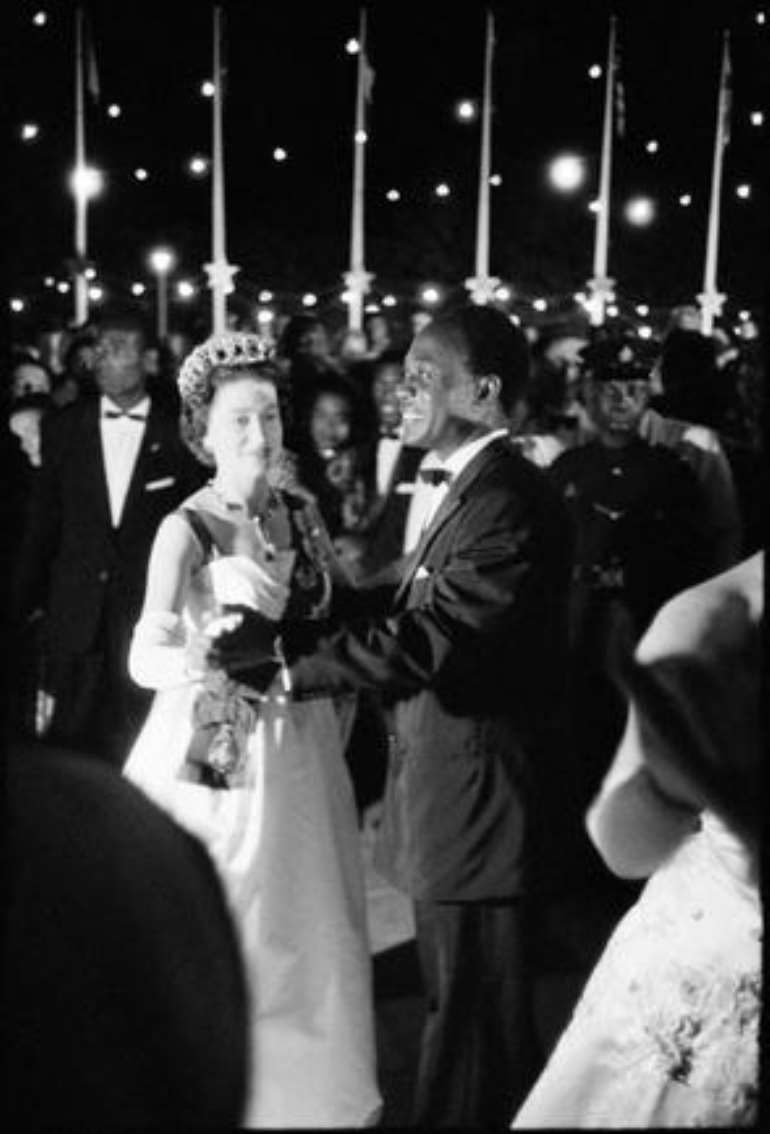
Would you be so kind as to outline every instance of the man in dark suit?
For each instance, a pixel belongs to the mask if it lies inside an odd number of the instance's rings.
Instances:
[[[147,340],[140,320],[130,311],[106,316],[99,330],[94,365],[100,397],[81,400],[48,421],[42,437],[42,464],[30,505],[30,514],[19,559],[16,610],[23,617],[41,609],[45,615],[46,683],[49,723],[44,733],[50,741],[73,745],[116,764],[121,764],[148,708],[148,695],[130,682],[126,662],[131,633],[141,609],[149,551],[160,520],[203,481],[203,472],[179,440],[177,423],[146,394],[144,360]]]
[[[296,696],[374,687],[395,701],[395,726],[375,865],[387,879],[415,899],[417,941],[428,999],[413,1117],[417,1125],[507,1125],[538,1068],[527,967],[525,894],[528,882],[529,790],[542,724],[552,710],[553,674],[563,656],[570,547],[565,513],[546,477],[513,451],[505,430],[496,431],[479,422],[486,399],[500,398],[508,410],[523,393],[528,357],[525,338],[500,311],[472,306],[430,324],[416,336],[407,356],[402,394],[405,440],[432,449],[435,507],[396,593],[379,590],[337,595],[342,626],[310,631],[285,624],[278,643],[275,624],[245,612],[240,627],[214,642],[210,659],[257,685],[266,680],[267,658],[282,656]]]
[[[401,557],[409,505],[414,491],[418,467],[424,455],[422,448],[404,443],[400,404],[398,392],[403,380],[403,354],[389,350],[373,364],[372,395],[377,414],[379,435],[374,446],[371,463],[373,504],[365,534],[365,548],[362,564],[364,578],[374,575]]]

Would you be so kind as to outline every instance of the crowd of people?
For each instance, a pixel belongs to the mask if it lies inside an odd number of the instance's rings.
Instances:
[[[14,348],[5,385],[4,475],[6,624],[17,660],[6,703],[14,766],[38,769],[12,778],[18,845],[32,837],[25,811],[45,789],[46,760],[59,767],[97,765],[110,791],[127,792],[124,811],[153,803],[207,851],[224,898],[223,951],[240,955],[243,973],[217,973],[242,1010],[227,1035],[231,1074],[218,1058],[210,1111],[259,1127],[374,1125],[380,1112],[359,828],[376,815],[376,871],[412,900],[426,1005],[413,1108],[415,1125],[552,1127],[751,1124],[757,1116],[761,925],[758,892],[758,627],[761,620],[761,364],[757,340],[702,336],[689,309],[676,309],[661,340],[645,340],[621,320],[597,329],[577,320],[524,330],[497,308],[466,305],[420,319],[401,337],[380,313],[336,343],[318,315],[294,314],[273,342],[246,321],[202,342],[152,342],[138,308],[106,309],[92,325]],[[531,933],[543,896],[601,883],[612,873],[640,881],[554,1052],[541,1051],[533,1024]],[[105,1099],[142,1115],[167,1074],[180,1098],[171,1058],[155,1079],[135,1074],[135,1107],[126,1071],[104,1067]],[[15,877],[12,964],[29,979],[26,929],[34,879]],[[51,1092],[49,1122],[89,1114],[68,1061],[69,1092]],[[213,1004],[189,990],[204,1049],[214,1028]],[[44,1101],[20,1087],[12,1113],[45,1113]],[[64,1007],[53,993],[31,1015],[43,1029]],[[190,1066],[204,1055],[191,1041]]]

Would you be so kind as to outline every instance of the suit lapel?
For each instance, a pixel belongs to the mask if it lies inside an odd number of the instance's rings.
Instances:
[[[86,488],[106,525],[111,528],[111,517],[104,455],[101,432],[101,407],[99,399],[95,399],[85,407],[83,422],[83,446],[82,453],[84,466],[87,471]]]
[[[499,443],[495,441],[488,445],[470,461],[451,485],[435,514],[423,532],[412,556],[407,562],[407,566],[395,596],[395,601],[399,602],[404,596],[411,582],[415,572],[439,533],[463,504],[467,487],[479,478],[490,462],[494,463],[501,450]]]
[[[141,443],[134,464],[120,520],[120,527],[124,523],[131,507],[135,504],[136,500],[140,493],[148,456],[160,442],[160,427],[159,415],[151,405]]]

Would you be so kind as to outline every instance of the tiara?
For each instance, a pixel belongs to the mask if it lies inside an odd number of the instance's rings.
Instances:
[[[177,382],[182,401],[190,405],[202,404],[207,400],[208,390],[211,373],[217,367],[231,367],[246,366],[263,363],[273,357],[274,349],[258,334],[239,332],[231,332],[212,336],[193,349],[184,361],[180,369]]]

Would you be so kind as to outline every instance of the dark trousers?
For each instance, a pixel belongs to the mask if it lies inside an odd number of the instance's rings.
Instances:
[[[415,902],[417,944],[427,999],[427,1016],[423,1031],[413,1113],[415,1125],[471,1127],[489,1125],[508,1126],[543,1064],[534,1025],[523,900],[495,903]]]

